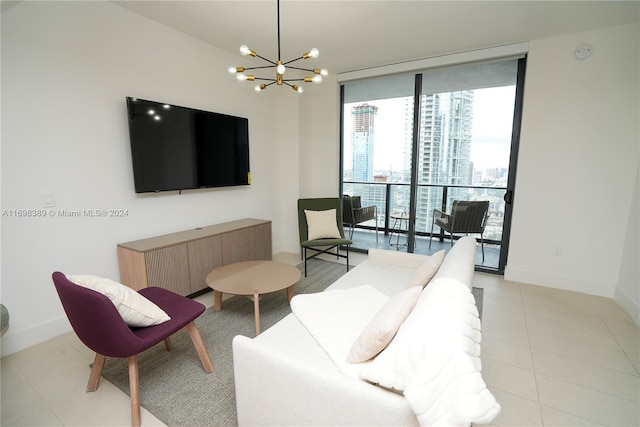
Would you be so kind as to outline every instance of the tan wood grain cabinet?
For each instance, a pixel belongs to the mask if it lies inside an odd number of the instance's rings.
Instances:
[[[119,244],[117,246],[121,282],[136,290],[150,286],[155,286],[168,289],[182,295],[190,295],[209,288],[205,281],[207,274],[217,267],[237,262],[255,260],[272,260],[272,234],[271,221],[256,219],[243,219],[235,221]]]

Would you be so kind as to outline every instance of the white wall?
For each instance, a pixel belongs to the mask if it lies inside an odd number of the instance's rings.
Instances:
[[[628,227],[639,155],[639,86],[638,25],[629,25],[552,38],[531,41],[525,87],[522,132],[514,204],[514,216],[509,257],[505,275],[507,279],[612,297],[618,281]],[[593,48],[592,56],[584,60],[574,59],[575,47],[588,42]],[[562,255],[554,256],[551,249],[558,246]]]
[[[336,197],[339,193],[339,180],[341,172],[339,161],[340,154],[339,139],[339,87],[334,75],[329,75],[320,86],[312,85],[305,88],[305,97],[300,100],[301,109],[300,146],[300,156],[299,160],[301,165],[300,184],[300,197]]]
[[[1,301],[10,309],[11,327],[2,340],[2,354],[8,354],[70,330],[50,277],[55,270],[71,273],[92,273],[118,279],[116,243],[247,217],[273,220],[273,252],[297,251],[297,224],[293,221],[298,190],[298,94],[275,91],[256,94],[250,84],[237,83],[225,70],[243,58],[232,55],[107,2],[23,2],[2,14],[2,170],[2,210],[43,208],[42,192],[54,192],[56,209],[127,209],[127,218],[32,218],[2,217]],[[157,195],[138,195],[134,192],[125,101],[128,95],[250,118],[251,186],[245,187],[164,193]]]

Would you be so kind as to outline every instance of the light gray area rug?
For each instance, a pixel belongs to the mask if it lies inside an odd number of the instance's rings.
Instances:
[[[231,341],[235,335],[255,336],[253,302],[245,297],[237,296],[226,300],[220,313],[209,307],[196,322],[215,368],[211,375],[204,372],[188,334],[182,330],[172,337],[172,351],[166,351],[162,343],[138,356],[141,405],[169,426],[233,426],[237,424]],[[313,259],[308,262],[308,278],[301,277],[295,289],[295,294],[320,292],[346,272],[346,266],[336,263]],[[261,330],[265,330],[291,312],[286,296],[286,291],[263,295],[260,302]],[[129,395],[128,365],[126,359],[107,358],[102,376]],[[472,289],[481,316],[483,291],[479,288]]]

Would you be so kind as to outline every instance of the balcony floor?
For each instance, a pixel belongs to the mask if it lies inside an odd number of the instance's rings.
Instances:
[[[396,234],[391,240],[389,235],[385,235],[383,230],[378,231],[378,242],[376,242],[376,235],[375,231],[365,230],[356,228],[352,238],[353,244],[351,248],[356,251],[366,251],[371,248],[406,251],[406,246],[400,247],[392,246],[390,242],[396,244]],[[479,236],[476,236],[478,242],[476,252],[476,266],[497,272],[499,260],[500,246],[485,243],[485,261],[482,260],[482,251],[480,243]],[[429,250],[429,238],[422,236],[416,236],[416,246],[413,253],[430,255],[442,249],[449,250],[451,246],[449,239],[445,239],[441,243],[437,238],[433,238],[431,248]],[[399,242],[402,243],[406,242],[406,234],[400,236]],[[345,235],[348,236],[350,229],[345,227]]]

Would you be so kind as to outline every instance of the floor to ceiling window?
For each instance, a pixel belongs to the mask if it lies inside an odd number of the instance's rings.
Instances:
[[[449,234],[445,234],[436,226],[431,237],[434,208],[449,213],[454,200],[489,200],[489,210],[484,235],[486,257],[482,259],[480,246],[476,264],[481,268],[498,271],[502,270],[508,244],[509,197],[513,189],[519,120],[518,99],[522,94],[518,76],[524,72],[524,59],[515,58],[432,69],[414,73],[372,78],[345,83],[342,87],[342,194],[360,196],[362,206],[376,205],[378,217],[356,225],[353,236],[354,248],[364,250],[374,247],[389,248],[421,253],[431,253],[450,246]],[[375,234],[376,219],[380,230],[377,241]]]

